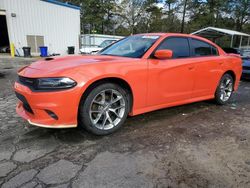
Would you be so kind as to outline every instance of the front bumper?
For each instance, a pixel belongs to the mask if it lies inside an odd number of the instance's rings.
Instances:
[[[33,92],[27,87],[17,82],[16,82],[14,86],[15,91],[18,99],[19,99],[16,109],[17,114],[18,114],[23,118],[27,120],[30,124],[41,127],[52,128],[66,128],[77,127],[77,119],[79,99],[77,88],[73,88],[68,90],[53,92]]]

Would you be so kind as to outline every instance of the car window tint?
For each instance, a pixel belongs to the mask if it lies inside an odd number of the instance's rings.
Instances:
[[[212,55],[218,55],[218,53],[217,48],[216,48],[212,46],[211,48],[212,50]]]
[[[158,50],[168,49],[173,51],[173,58],[182,58],[189,57],[190,55],[190,50],[189,46],[188,39],[183,37],[173,37],[169,38],[165,39],[166,40],[162,42],[157,49]]]
[[[205,56],[218,55],[217,49],[209,44],[205,42],[195,39],[191,39],[192,43],[191,42],[192,46],[192,47],[194,51],[194,56]]]

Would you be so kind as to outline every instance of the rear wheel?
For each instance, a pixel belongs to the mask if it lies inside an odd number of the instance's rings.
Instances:
[[[88,131],[94,134],[99,135],[106,135],[112,133],[121,127],[126,119],[129,112],[129,107],[130,101],[129,95],[126,90],[125,90],[116,84],[110,83],[105,83],[95,87],[87,96],[86,98],[81,101],[79,109],[79,121],[80,125]]]
[[[229,74],[225,74],[221,79],[218,87],[217,88],[215,95],[215,100],[218,104],[223,105],[227,103],[230,99],[232,95],[234,86],[234,81],[233,77]]]

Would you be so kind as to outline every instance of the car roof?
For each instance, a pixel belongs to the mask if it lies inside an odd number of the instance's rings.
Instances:
[[[175,36],[190,37],[195,38],[203,40],[207,40],[209,41],[208,39],[195,35],[190,34],[176,33],[142,33],[140,34],[134,34],[137,35],[145,35],[150,36],[154,35],[163,36]]]
[[[213,45],[217,47],[217,48],[220,47],[211,41],[205,38],[195,35],[190,34],[176,33],[142,33],[140,34],[135,34],[138,35],[142,35],[151,36],[155,36],[155,35],[163,37],[172,36],[187,37],[188,37],[201,40],[208,43]]]
[[[195,36],[190,34],[176,33],[164,33],[158,32],[160,33],[148,33],[134,34],[137,35],[146,35],[150,36],[154,35],[163,36],[169,36],[173,35],[178,36],[185,36],[186,37]]]

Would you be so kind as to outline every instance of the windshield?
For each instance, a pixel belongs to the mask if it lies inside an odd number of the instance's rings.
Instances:
[[[99,47],[103,48],[107,46],[108,46],[114,42],[116,41],[114,40],[106,40],[102,42],[99,46]]]
[[[135,36],[130,36],[124,39],[117,42],[112,45],[101,51],[100,52],[99,54],[103,55],[120,56],[127,57],[138,58],[142,57],[145,53],[156,41],[159,37],[159,36],[138,35],[137,35]]]

